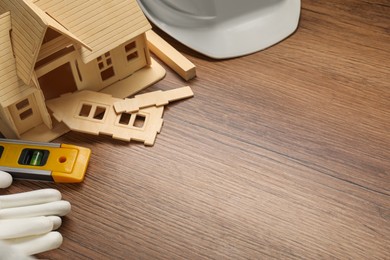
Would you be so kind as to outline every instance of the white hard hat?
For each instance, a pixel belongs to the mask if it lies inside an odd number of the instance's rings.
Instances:
[[[294,32],[297,27],[300,13],[300,0],[138,0],[140,5],[148,19],[158,27],[185,45],[207,56],[218,59],[236,57],[252,53],[266,48],[279,42]]]

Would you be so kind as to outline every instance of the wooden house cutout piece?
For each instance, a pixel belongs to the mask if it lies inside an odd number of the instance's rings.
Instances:
[[[143,108],[153,106],[159,106],[166,105],[170,102],[186,98],[192,97],[194,94],[190,87],[186,85],[186,87],[179,88],[165,91],[155,91],[143,94],[137,95],[133,98],[127,98],[123,100],[114,103],[114,108],[117,113],[124,113],[122,112],[131,113],[135,112]]]
[[[123,113],[117,114],[114,109],[113,104],[121,100],[110,95],[91,91],[83,91],[67,94],[55,99],[49,100],[46,104],[53,113],[54,118],[61,122],[63,122],[72,130],[95,135],[104,134],[112,136],[112,138],[127,141],[134,140],[144,142],[145,145],[153,145],[157,135],[161,130],[163,122],[162,116],[164,107],[149,107],[138,111],[134,113]]]

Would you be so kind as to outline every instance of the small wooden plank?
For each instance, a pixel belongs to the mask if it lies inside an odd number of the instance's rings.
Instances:
[[[162,38],[153,31],[149,29],[146,33],[147,40],[149,49],[159,58],[172,69],[184,79],[187,81],[195,77],[196,77],[196,69],[195,65],[179,52],[168,43]]]
[[[176,101],[182,99],[192,97],[194,94],[190,87],[186,85],[186,87],[179,88],[165,91],[160,91],[162,90],[147,93],[143,94],[137,95],[133,98],[125,99],[114,103],[114,108],[117,113],[124,113],[122,112],[130,113],[135,112],[143,108],[153,106],[159,106],[166,105],[170,102]]]

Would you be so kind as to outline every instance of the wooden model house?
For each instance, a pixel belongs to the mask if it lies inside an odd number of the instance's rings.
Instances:
[[[0,0],[0,131],[6,138],[19,138],[35,140],[50,140],[69,130],[66,126],[56,121],[51,115],[46,105],[46,100],[57,98],[63,94],[83,90],[101,91],[117,98],[124,98],[131,95],[163,78],[166,71],[150,57],[145,34],[151,27],[135,0]]]

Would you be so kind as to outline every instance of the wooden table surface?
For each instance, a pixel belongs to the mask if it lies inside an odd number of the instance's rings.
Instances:
[[[268,49],[245,57],[221,61],[209,59],[190,50],[166,35],[162,35],[197,66],[197,78],[187,83],[167,68],[167,77],[145,91],[164,90],[190,85],[196,95],[192,98],[167,105],[164,115],[164,125],[153,148],[135,142],[127,143],[104,136],[94,136],[71,132],[54,141],[85,146],[92,149],[92,156],[86,179],[82,184],[55,184],[18,181],[3,194],[13,193],[48,187],[57,188],[72,205],[72,212],[66,217],[60,231],[64,237],[63,245],[59,249],[38,255],[42,258],[55,259],[335,259],[390,259],[390,7],[389,0],[365,1],[351,0],[341,1],[335,0],[325,1],[303,0],[299,28],[291,37]]]

